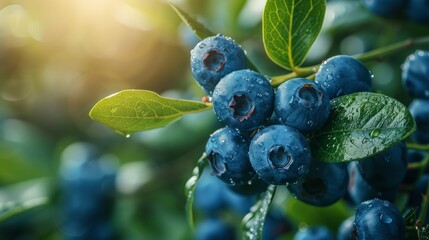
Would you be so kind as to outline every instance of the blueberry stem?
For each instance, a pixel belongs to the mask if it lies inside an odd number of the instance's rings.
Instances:
[[[429,194],[429,183],[426,190],[426,194],[425,194],[421,197],[423,198],[421,210],[418,218],[416,222],[416,226],[419,227],[423,225],[424,224],[427,213],[427,212],[429,205],[428,192]]]
[[[418,150],[429,151],[429,144],[421,144],[411,143],[407,143],[406,146],[409,149]]]
[[[412,38],[379,48],[363,53],[352,56],[361,61],[369,61],[382,58],[384,57],[418,45],[429,45],[429,36],[426,36],[418,38]],[[317,64],[312,66],[306,67],[295,67],[293,72],[288,73],[283,75],[273,76],[271,79],[271,86],[276,87],[282,83],[293,78],[300,77],[312,77],[316,73],[319,68],[321,64]]]

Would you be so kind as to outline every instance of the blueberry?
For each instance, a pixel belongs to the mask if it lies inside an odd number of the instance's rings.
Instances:
[[[407,160],[408,164],[413,163],[418,163],[422,161],[426,155],[426,151],[408,149],[407,152]],[[406,175],[405,176],[402,182],[403,184],[411,186],[418,180],[420,169],[407,169]]]
[[[400,15],[403,9],[406,5],[407,1],[403,0],[362,0],[362,3],[372,12],[378,15],[383,16],[389,16]]]
[[[326,122],[330,112],[330,106],[329,97],[322,88],[310,80],[303,78],[296,78],[285,82],[280,85],[275,92],[274,105],[274,110],[279,119],[283,124],[291,126],[303,132],[310,132],[319,128]]]
[[[295,240],[333,240],[334,238],[333,234],[327,227],[323,226],[311,226],[313,227],[308,227],[302,228],[295,234],[294,239]]]
[[[291,127],[284,125],[271,125],[261,130],[252,138],[249,150],[250,161],[257,174],[265,181],[270,184],[278,185],[282,185],[295,182],[307,172],[311,158],[309,144],[303,135],[297,130]]]
[[[407,163],[406,148],[405,143],[401,142],[380,153],[367,159],[364,159],[357,162],[357,166],[363,178],[372,186],[376,189],[382,191],[396,188],[400,185],[402,181],[405,176],[407,169]]]
[[[217,218],[208,218],[201,222],[196,226],[196,228],[193,239],[196,240],[220,240],[218,239],[227,240],[236,240],[237,238],[234,228],[229,224],[222,220]]]
[[[421,176],[420,176],[416,182],[413,189],[409,192],[408,206],[415,207],[420,207],[422,203],[423,197],[426,194],[429,180],[429,174],[425,174]]]
[[[414,99],[411,103],[408,108],[414,119],[416,123],[416,130],[411,136],[412,139],[418,143],[424,144],[428,144],[429,142],[429,98],[428,100],[424,99]]]
[[[319,206],[327,206],[333,204],[344,196],[347,192],[348,174],[346,165],[342,163],[328,163],[312,160],[310,164],[309,171],[300,179],[296,183],[290,184],[287,187],[290,192],[298,199],[308,204]]]
[[[388,201],[386,201],[375,198],[361,203],[356,209],[354,225],[354,232],[357,240],[366,239],[376,240],[395,239],[400,240],[405,239],[405,226],[403,218],[399,210],[392,204]]]
[[[207,167],[203,172],[197,183],[194,193],[194,203],[195,209],[209,216],[218,215],[221,211],[227,207],[227,202],[225,198],[225,183],[215,176],[211,176],[209,172],[210,171]]]
[[[228,208],[233,212],[243,217],[243,216],[249,212],[251,207],[256,203],[256,195],[242,195],[233,191],[229,188],[226,188],[225,195],[225,200]]]
[[[340,240],[353,240],[354,238],[353,230],[354,228],[353,224],[355,219],[355,216],[353,215],[343,221],[340,225],[337,232],[337,239]]]
[[[415,22],[424,24],[428,24],[429,22],[429,1],[427,0],[409,0],[408,7],[407,5],[406,13],[409,19]]]
[[[393,202],[395,198],[397,189],[379,190],[376,189],[367,182],[362,176],[356,165],[356,162],[351,162],[348,167],[349,175],[349,181],[348,192],[351,199],[355,204],[360,204],[360,203],[374,198],[378,198],[389,201]]]
[[[356,92],[368,91],[372,91],[371,85],[372,75],[365,65],[358,60],[350,56],[344,55],[338,55],[330,58],[323,62],[316,74],[314,81],[324,88],[330,99]]]
[[[222,77],[234,71],[246,68],[246,58],[244,50],[231,38],[219,34],[217,35],[206,38],[199,42],[191,51],[191,70],[194,77],[207,94],[211,95],[215,87]]]
[[[264,240],[274,240],[279,239],[286,234],[290,233],[293,229],[293,226],[289,219],[282,213],[279,209],[271,208],[266,217],[264,224],[262,238]]]
[[[245,131],[256,129],[261,125],[271,116],[273,112],[274,92],[268,80],[262,75],[256,72],[247,69],[243,70],[235,71],[222,78],[216,87],[213,96],[213,104],[214,110],[220,122],[230,127]]]
[[[429,99],[429,51],[417,50],[406,58],[402,67],[402,82],[404,86],[412,97],[417,98]]]
[[[241,133],[235,129],[229,127],[225,127],[215,131],[210,137],[206,145],[205,152],[212,168],[214,174],[227,184],[242,184],[252,179],[255,174],[250,163],[248,155],[249,147],[249,139],[245,136],[241,135]]]

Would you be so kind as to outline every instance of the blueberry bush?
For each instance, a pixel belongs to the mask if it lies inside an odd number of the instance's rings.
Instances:
[[[260,5],[250,0],[200,2],[190,0],[165,5],[180,21],[177,26],[186,49],[186,78],[191,80],[164,93],[139,88],[125,89],[97,100],[88,113],[90,118],[117,133],[106,138],[127,139],[128,146],[140,141],[153,150],[155,159],[169,159],[172,152],[180,156],[177,161],[165,161],[166,172],[146,171],[142,164],[129,165],[126,172],[139,175],[136,181],[149,181],[177,185],[175,180],[163,182],[177,175],[186,175],[186,180],[181,184],[178,202],[184,205],[178,216],[182,235],[177,237],[173,231],[162,236],[156,231],[140,229],[134,221],[124,220],[138,215],[145,228],[158,228],[156,216],[152,223],[150,217],[164,211],[134,204],[135,199],[123,200],[114,194],[118,179],[137,176],[124,174],[120,161],[90,142],[78,142],[62,147],[57,168],[60,173],[53,196],[38,197],[30,201],[0,205],[0,233],[12,239],[18,235],[20,219],[53,201],[58,205],[58,227],[65,239],[169,239],[173,238],[202,240],[225,239],[267,240],[272,239],[414,239],[418,240],[429,239],[429,2],[424,0],[265,0]],[[166,205],[174,205],[169,195],[162,198]],[[170,224],[161,230],[168,233]],[[131,203],[135,208],[122,207]],[[170,72],[167,66],[161,72]],[[128,227],[121,231],[119,225]],[[151,195],[150,190],[141,194]]]

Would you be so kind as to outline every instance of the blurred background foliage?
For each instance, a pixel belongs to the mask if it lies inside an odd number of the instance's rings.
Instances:
[[[190,74],[189,52],[198,40],[170,7],[166,0],[1,0],[0,5],[0,215],[0,239],[61,239],[65,237],[61,227],[59,199],[62,193],[60,166],[63,151],[71,144],[77,142],[90,142],[107,154],[114,156],[119,165],[112,216],[113,227],[121,239],[189,239],[192,233],[186,221],[184,185],[203,149],[210,133],[220,127],[212,111],[190,115],[167,127],[133,135],[127,139],[88,118],[88,112],[97,101],[106,96],[125,89],[148,89],[175,98],[200,100],[203,94]],[[338,54],[356,54],[411,37],[421,36],[428,33],[427,27],[412,23],[405,19],[386,19],[374,16],[361,6],[358,0],[329,1],[322,32],[309,54],[305,65],[316,64],[329,57]],[[261,16],[265,0],[176,0],[172,1],[203,23],[214,32],[222,33],[231,37],[241,44],[261,73],[270,76],[286,73],[267,59],[264,52],[261,34]],[[394,97],[408,105],[409,99],[402,89],[400,82],[400,66],[412,49],[367,64],[374,74],[374,90]],[[326,210],[302,207],[292,199],[284,207],[298,224],[313,224],[326,220],[318,213],[326,214]],[[338,209],[330,210],[330,217],[343,220],[349,214],[341,203]],[[20,206],[30,206],[28,211],[16,211],[9,216],[5,213]],[[329,226],[334,229],[341,220],[336,220]],[[307,210],[305,215],[296,214]]]

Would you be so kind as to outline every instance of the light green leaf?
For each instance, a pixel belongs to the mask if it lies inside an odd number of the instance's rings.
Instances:
[[[195,101],[174,99],[162,97],[153,92],[145,90],[124,90],[100,100],[91,110],[89,114],[91,118],[111,128],[122,135],[127,135],[138,131],[142,131],[162,127],[167,125],[179,119],[182,115],[192,113],[199,112],[211,109],[211,105],[204,103]]]
[[[30,199],[23,202],[14,202],[0,203],[0,223],[1,223],[13,217],[24,213],[33,209],[35,209],[44,206],[48,204],[48,198],[44,197],[37,197],[39,198]]]
[[[328,120],[321,129],[316,132],[309,139],[312,150],[313,157],[321,161],[330,162],[345,162],[367,158],[383,151],[409,136],[416,128],[415,122],[411,114],[403,104],[392,98],[382,94],[366,92],[360,92],[335,98],[331,102],[331,111]]]
[[[193,173],[186,183],[185,188],[185,194],[187,198],[186,207],[187,219],[189,224],[193,229],[194,227],[194,222],[193,205],[194,195],[195,189],[197,185],[197,182],[201,176],[202,173],[204,169],[207,164],[206,158],[206,154],[204,152],[197,162],[197,164],[193,171]]]
[[[276,185],[270,185],[265,192],[261,193],[258,200],[247,215],[243,218],[242,227],[242,233],[243,231],[242,240],[261,240],[262,238],[263,229],[266,217],[275,194],[276,189]]]
[[[268,56],[273,62],[286,69],[293,70],[301,65],[304,61],[307,54],[318,35],[321,29],[323,23],[326,6],[326,0],[267,0],[264,10],[262,19],[263,31],[263,39],[265,50]]]

